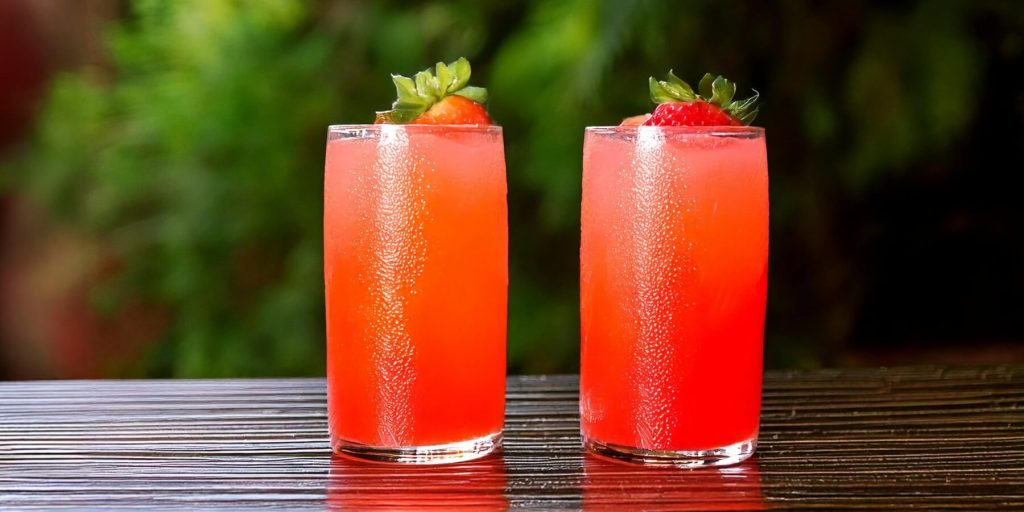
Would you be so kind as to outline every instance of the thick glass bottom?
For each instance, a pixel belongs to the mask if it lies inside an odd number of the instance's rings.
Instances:
[[[756,437],[748,440],[722,447],[703,450],[650,450],[619,445],[600,441],[595,439],[584,437],[583,444],[585,448],[596,455],[616,460],[653,466],[692,468],[733,465],[739,463],[751,456],[756,449],[757,441]]]
[[[502,433],[498,432],[473,439],[446,444],[422,446],[400,447],[383,447],[371,446],[360,443],[332,437],[332,447],[335,453],[357,459],[372,462],[403,464],[419,464],[426,465],[455,463],[477,459],[485,456],[493,452],[500,447],[502,439]]]

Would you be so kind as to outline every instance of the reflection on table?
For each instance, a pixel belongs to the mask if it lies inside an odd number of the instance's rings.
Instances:
[[[649,468],[610,461],[587,454],[584,459],[583,510],[623,509],[631,504],[641,503],[661,509],[682,510],[762,510],[767,508],[762,495],[759,468],[755,457],[735,466],[697,469]]]
[[[372,509],[381,510],[418,510],[429,508],[459,511],[482,510],[505,510],[509,507],[505,494],[507,482],[505,464],[499,453],[479,460],[451,465],[417,466],[378,464],[358,461],[337,456],[332,458],[327,489],[327,503],[330,508],[358,510]]]

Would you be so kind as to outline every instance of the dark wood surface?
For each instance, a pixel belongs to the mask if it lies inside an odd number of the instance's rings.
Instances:
[[[102,508],[223,509],[279,508],[406,509],[462,507],[481,510],[523,507],[547,509],[708,509],[825,508],[1024,509],[1024,365],[981,368],[918,368],[770,373],[766,377],[760,448],[755,458],[731,469],[694,471],[645,469],[602,461],[583,454],[579,448],[576,377],[511,377],[504,453],[480,461],[453,466],[423,468],[370,465],[332,458],[326,443],[324,380],[86,381],[0,383],[0,509]]]

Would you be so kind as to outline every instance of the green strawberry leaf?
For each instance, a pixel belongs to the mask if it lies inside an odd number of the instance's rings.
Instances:
[[[708,98],[708,102],[721,107],[729,103],[731,100],[730,88],[729,83],[724,77],[717,76],[712,83],[712,96]]]
[[[389,111],[386,113],[386,117],[390,122],[402,124],[411,122],[421,115],[426,109],[420,106],[412,105],[400,105],[395,106]]]
[[[414,75],[415,84],[418,95],[425,99],[428,102],[433,103],[440,99],[437,84],[437,82],[432,73],[428,71],[420,71]]]
[[[728,108],[732,112],[742,112],[752,108],[759,98],[759,94],[758,91],[754,90],[754,95],[749,98],[745,100],[735,102]]]
[[[713,94],[712,85],[714,78],[710,73],[705,73],[699,83],[698,88],[700,95],[704,98],[710,98]]]
[[[649,80],[649,88],[652,101],[658,104],[672,102],[688,102],[697,99],[697,97],[690,86],[676,76],[670,70],[667,81],[659,81],[651,77]]]
[[[759,112],[759,108],[755,108],[741,115],[737,116],[737,118],[741,123],[745,125],[749,125],[756,117]]]
[[[398,100],[400,102],[415,102],[422,101],[422,98],[417,93],[415,84],[412,79],[399,75],[391,75],[396,88]]]
[[[482,104],[487,102],[488,97],[487,92],[485,88],[470,86],[466,86],[454,93],[454,95],[461,96]]]
[[[690,85],[675,75],[672,69],[668,73],[668,78],[667,82],[673,86],[673,90],[679,92],[679,98],[685,98],[687,97],[692,98],[697,97]]]
[[[452,70],[454,77],[452,84],[449,90],[452,91],[456,91],[463,88],[467,85],[471,75],[471,68],[467,59],[461,57],[447,67]]]
[[[443,97],[453,82],[453,76],[449,70],[448,66],[442,62],[438,62],[436,65],[436,69],[435,73],[438,86],[438,92]]]

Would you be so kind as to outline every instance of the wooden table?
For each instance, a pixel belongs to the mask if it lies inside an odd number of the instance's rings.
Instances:
[[[579,449],[576,376],[510,377],[504,454],[456,466],[417,468],[363,464],[330,457],[325,432],[325,392],[323,379],[250,380],[0,382],[0,509],[72,508],[249,509],[343,508],[358,509],[378,505],[392,509],[461,506],[484,509],[526,507],[549,509],[696,509],[831,508],[1024,509],[1024,365],[980,368],[917,368],[767,373],[760,448],[756,457],[739,466],[718,470],[645,469],[585,457]]]

